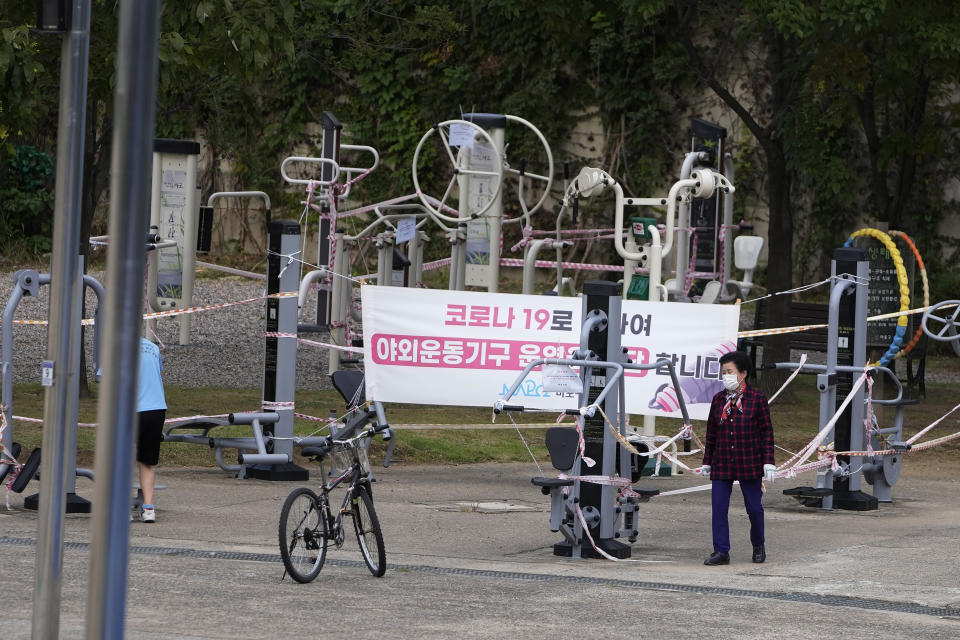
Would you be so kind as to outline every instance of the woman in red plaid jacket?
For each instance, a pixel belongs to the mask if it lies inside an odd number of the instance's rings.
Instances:
[[[712,517],[713,553],[704,561],[706,565],[729,565],[730,542],[728,520],[728,510],[734,479],[739,482],[751,525],[750,534],[753,550],[752,562],[761,563],[765,561],[764,514],[762,504],[762,483],[764,479],[773,482],[776,470],[774,463],[773,431],[766,397],[759,391],[747,386],[746,381],[751,365],[750,359],[744,352],[736,351],[720,357],[720,373],[725,390],[716,394],[712,401],[708,419],[702,473],[712,480]]]

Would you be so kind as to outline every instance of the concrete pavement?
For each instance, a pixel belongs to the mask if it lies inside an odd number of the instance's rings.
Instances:
[[[277,547],[277,522],[282,501],[297,484],[235,479],[218,469],[160,469],[157,480],[169,487],[157,494],[158,523],[131,523],[127,638],[262,638],[288,635],[372,638],[610,637],[624,633],[656,638],[678,636],[812,638],[841,633],[863,637],[957,638],[960,634],[960,502],[960,480],[910,475],[908,464],[895,490],[895,502],[872,512],[825,512],[804,508],[780,492],[786,487],[813,483],[813,476],[775,484],[765,497],[768,562],[751,564],[747,520],[736,490],[731,507],[732,565],[706,568],[701,562],[710,550],[710,497],[708,491],[656,498],[642,506],[641,534],[629,563],[553,557],[550,547],[559,537],[548,530],[548,499],[529,483],[536,470],[532,464],[487,464],[452,467],[414,467],[401,464],[376,471],[375,504],[383,526],[389,567],[385,578],[374,579],[363,565],[353,540],[331,553],[317,581],[303,586],[285,578]],[[12,511],[0,510],[0,609],[4,639],[30,636],[37,514],[21,509],[23,495],[11,494]],[[67,516],[60,637],[83,638],[89,561],[89,516]],[[643,481],[664,491],[702,484],[702,480],[683,476]],[[78,492],[92,498],[92,483],[78,478]]]

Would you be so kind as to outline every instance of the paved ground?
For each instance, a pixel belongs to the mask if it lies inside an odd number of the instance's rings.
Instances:
[[[553,556],[550,547],[557,538],[547,527],[547,500],[530,484],[531,464],[490,464],[453,467],[406,467],[401,463],[379,473],[374,496],[385,534],[389,568],[384,579],[373,578],[362,564],[354,542],[331,554],[317,581],[304,586],[284,579],[275,537],[281,502],[294,485],[234,479],[220,470],[161,469],[160,482],[170,487],[158,494],[159,522],[153,526],[132,522],[127,634],[131,638],[260,638],[292,635],[371,638],[612,637],[624,634],[649,637],[818,638],[836,634],[858,637],[957,638],[960,634],[960,552],[955,544],[960,534],[960,479],[922,477],[905,472],[895,490],[896,502],[867,513],[825,512],[803,508],[781,494],[783,487],[812,483],[813,477],[777,483],[766,499],[769,562],[760,566],[750,563],[746,516],[735,499],[730,515],[734,545],[732,566],[709,569],[701,564],[710,547],[708,491],[660,498],[644,506],[641,539],[633,546],[633,562],[564,559]],[[23,496],[11,494],[13,511],[0,510],[0,609],[4,639],[25,638],[30,635],[37,515],[21,509]],[[60,622],[62,638],[83,637],[89,550],[89,516],[68,516]],[[666,490],[699,484],[693,477],[647,480]],[[513,504],[515,508],[485,514],[481,502]],[[92,495],[91,482],[79,479],[80,494]]]

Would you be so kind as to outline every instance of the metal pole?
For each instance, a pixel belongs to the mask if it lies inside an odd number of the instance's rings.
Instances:
[[[121,0],[119,15],[114,144],[111,171],[111,200],[109,226],[112,247],[108,257],[107,277],[111,290],[105,315],[105,335],[109,341],[104,350],[103,379],[98,405],[98,433],[95,462],[96,476],[86,628],[86,638],[123,638],[124,630],[129,533],[130,489],[136,413],[137,373],[139,368],[141,312],[143,306],[144,246],[150,207],[160,8],[160,0]]]
[[[47,359],[46,367],[52,367],[52,385],[45,389],[43,439],[45,445],[41,468],[42,480],[40,494],[32,633],[33,638],[57,638],[59,634],[59,615],[62,579],[63,532],[65,509],[64,475],[69,433],[68,422],[79,399],[70,393],[75,387],[74,346],[79,339],[80,327],[73,324],[81,288],[77,273],[82,195],[84,131],[89,43],[90,0],[73,0],[71,30],[64,35],[61,53],[61,72],[52,264],[53,281],[50,302]]]

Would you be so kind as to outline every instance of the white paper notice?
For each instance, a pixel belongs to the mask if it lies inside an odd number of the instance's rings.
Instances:
[[[578,394],[582,392],[582,382],[576,372],[569,365],[544,364],[542,368],[542,387],[545,392],[566,393],[574,393]]]
[[[449,135],[449,145],[452,147],[459,147],[472,148],[474,140],[475,128],[467,124],[458,123],[450,124]]]
[[[409,216],[398,220],[395,239],[396,243],[401,243],[413,240],[416,234],[416,220],[414,216]]]

